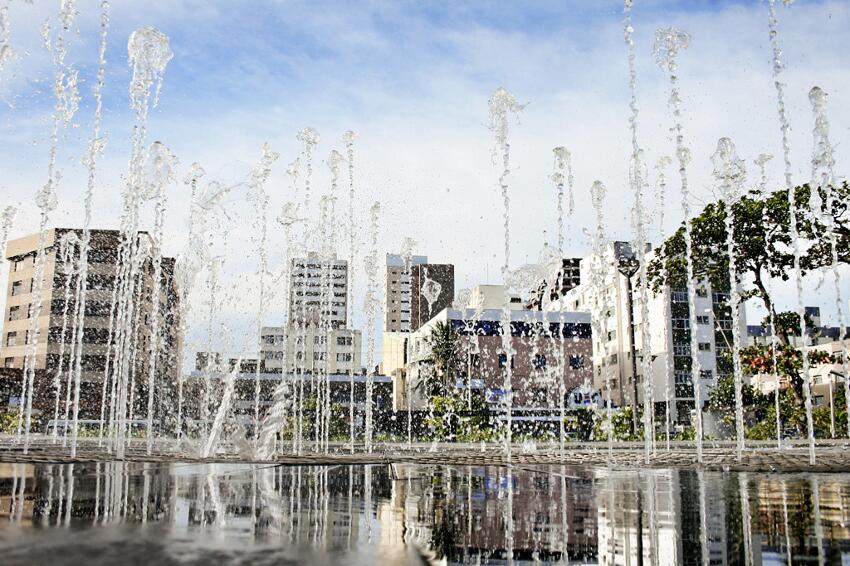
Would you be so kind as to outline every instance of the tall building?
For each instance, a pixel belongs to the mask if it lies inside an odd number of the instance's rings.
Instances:
[[[385,278],[384,332],[409,332],[411,324],[411,268],[415,265],[427,264],[427,256],[413,255],[408,256],[386,253]]]
[[[723,354],[731,348],[733,327],[729,305],[729,293],[715,290],[705,280],[699,283],[695,302],[697,327],[691,329],[687,289],[665,287],[656,292],[650,290],[647,304],[650,341],[646,349],[642,344],[642,319],[638,275],[626,276],[616,268],[634,256],[630,243],[613,241],[606,249],[601,259],[590,256],[581,260],[580,265],[582,283],[548,306],[551,310],[588,311],[598,318],[599,331],[594,333],[593,346],[594,386],[604,394],[609,391],[615,405],[631,405],[637,388],[637,403],[642,404],[644,388],[641,373],[642,355],[651,355],[652,389],[657,414],[664,414],[668,390],[670,394],[671,420],[687,423],[695,406],[695,385],[692,379],[691,331],[697,333],[698,351],[692,354],[699,360],[702,398],[707,403],[709,391],[717,384],[718,378],[733,371]],[[738,331],[742,345],[746,336],[746,318],[742,307]],[[602,288],[595,288],[592,275],[594,269]],[[633,345],[637,356],[632,360]],[[599,265],[608,267],[599,271]],[[593,312],[604,308],[603,312]]]
[[[544,310],[553,302],[557,301],[568,292],[579,285],[581,281],[580,262],[582,258],[562,258],[560,263],[550,267],[549,272],[539,284],[536,290],[532,292],[526,307],[533,310]]]
[[[432,264],[426,263],[411,266],[411,319],[410,330],[414,332],[444,309],[451,307],[454,297],[454,266],[450,264]]]
[[[74,334],[73,329],[77,303],[74,299],[79,281],[79,242],[82,238],[82,229],[55,228],[46,231],[44,281],[34,364],[37,375],[53,375],[58,371],[69,371]],[[112,230],[91,230],[86,287],[86,302],[82,320],[81,377],[82,387],[89,403],[99,403],[100,387],[107,365],[107,351],[110,341],[110,314],[113,291],[119,269],[119,250],[122,238],[121,232]],[[153,284],[153,262],[148,257],[143,263],[138,284],[140,298],[133,340],[137,353],[135,358],[137,380],[147,379],[146,369],[150,360],[151,328],[157,298],[160,304],[158,380],[164,377],[171,383],[176,377],[181,344],[179,299],[173,276],[174,258],[162,258],[161,281],[158,287]],[[6,257],[10,265],[0,354],[5,368],[23,369],[29,337],[30,322],[34,312],[34,277],[39,233],[8,241]],[[138,237],[142,240],[150,238],[146,232],[140,232]],[[66,256],[63,249],[72,249]]]
[[[315,324],[321,320],[324,323],[330,323],[331,328],[345,328],[347,324],[348,267],[347,261],[334,258],[328,260],[311,251],[306,258],[292,258],[291,263],[289,317],[290,324]]]

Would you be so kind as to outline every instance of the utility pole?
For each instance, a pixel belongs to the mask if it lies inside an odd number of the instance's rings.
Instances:
[[[638,407],[638,370],[635,341],[634,304],[632,278],[637,272],[639,268],[639,263],[632,250],[623,243],[621,247],[615,248],[615,257],[618,271],[626,278],[626,286],[628,321],[630,353],[632,374],[632,391],[631,400],[632,416],[631,431],[634,435],[639,430]]]

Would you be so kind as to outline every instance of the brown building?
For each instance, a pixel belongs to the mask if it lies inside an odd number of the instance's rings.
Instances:
[[[426,323],[443,310],[452,306],[454,298],[454,266],[450,264],[425,264],[411,265],[410,271],[411,283],[411,308],[410,331],[415,332]]]
[[[386,254],[385,273],[384,323],[383,332],[388,333],[407,333],[411,331],[411,269],[413,265],[427,264],[427,256],[404,254]]]
[[[510,364],[513,395],[513,410],[534,409],[556,409],[560,407],[559,395],[562,390],[568,392],[579,386],[590,384],[593,379],[591,330],[590,317],[588,313],[511,310],[511,345],[513,353],[509,360],[504,351],[501,331],[503,311],[499,309],[445,309],[411,336],[410,361],[407,366],[405,379],[409,379],[411,387],[399,380],[395,392],[398,406],[407,406],[407,391],[418,391],[417,384],[435,370],[428,340],[431,331],[441,322],[451,325],[460,335],[461,365],[457,377],[465,383],[468,379],[474,389],[483,389],[489,402],[497,404],[503,395],[508,364]],[[425,406],[427,400],[418,393],[412,393],[412,406],[417,407]]]
[[[55,228],[45,232],[45,258],[42,306],[37,323],[38,339],[35,348],[36,379],[52,379],[57,372],[62,372],[64,382],[71,366],[71,352],[77,336],[74,329],[80,295],[80,244],[83,234],[81,229]],[[80,359],[82,391],[100,394],[100,386],[106,372],[108,348],[111,343],[110,322],[114,288],[119,270],[119,259],[122,235],[116,230],[91,230],[85,293],[85,309],[83,315]],[[35,267],[39,238],[38,233],[9,241],[5,254],[10,266],[0,352],[3,368],[22,371],[30,338],[31,320],[35,312]],[[171,386],[176,379],[181,341],[178,295],[173,278],[175,262],[174,258],[162,258],[158,298],[160,302],[158,385]],[[140,390],[136,399],[142,407],[147,393],[141,390],[147,380],[154,306],[153,260],[148,256],[143,263],[137,285],[139,307],[135,316],[133,343],[136,350],[134,376]],[[142,249],[149,249],[147,232],[139,232]],[[35,395],[34,407],[37,411],[44,395]],[[4,397],[0,404],[14,403],[14,399]],[[36,384],[37,391],[42,389],[41,384]]]

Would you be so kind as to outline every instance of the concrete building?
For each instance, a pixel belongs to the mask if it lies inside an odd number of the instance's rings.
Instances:
[[[411,323],[411,268],[415,265],[427,264],[427,256],[415,255],[403,256],[405,255],[386,253],[385,273],[384,332],[390,333],[409,332]]]
[[[412,334],[410,340],[410,355],[404,378],[394,382],[394,405],[405,407],[408,403],[416,409],[426,406],[427,398],[416,385],[433,375],[434,366],[427,338],[438,323],[448,323],[460,334],[461,368],[457,377],[459,386],[469,383],[473,389],[482,389],[490,403],[498,403],[504,395],[504,382],[508,363],[512,369],[513,411],[531,409],[556,409],[560,407],[559,396],[562,384],[565,392],[592,380],[591,358],[592,354],[590,316],[586,313],[559,313],[524,310],[511,310],[512,355],[509,360],[504,352],[501,333],[503,310],[488,309],[480,310],[468,309],[445,309]]]
[[[332,328],[345,328],[347,324],[348,270],[347,261],[334,258],[330,259],[321,257],[312,251],[307,258],[292,258],[291,263],[289,317],[290,324],[302,325],[306,324],[329,323]]]
[[[612,402],[617,405],[631,405],[635,388],[635,367],[637,371],[637,402],[642,405],[644,388],[641,375],[642,355],[651,355],[653,394],[656,414],[665,414],[668,389],[670,394],[671,420],[687,423],[694,408],[695,394],[691,371],[692,357],[690,335],[692,330],[696,332],[699,350],[694,353],[700,364],[702,399],[707,403],[709,391],[716,385],[719,376],[732,372],[731,364],[721,355],[731,349],[733,326],[728,305],[729,293],[712,290],[706,281],[698,286],[695,306],[697,327],[691,330],[687,289],[663,287],[658,293],[650,292],[648,310],[650,341],[646,349],[642,344],[642,308],[638,286],[638,274],[628,278],[615,267],[635,255],[627,242],[614,242],[606,248],[601,261],[591,255],[580,262],[582,284],[567,292],[561,300],[551,303],[549,308],[591,312],[598,318],[599,330],[593,337],[594,386],[606,395],[609,390]],[[746,316],[741,308],[740,326],[737,330],[743,342],[746,331]],[[596,274],[602,290],[594,288],[591,271],[603,267]],[[632,343],[638,356],[632,360]]]
[[[506,299],[506,288],[502,285],[478,285],[471,289],[468,303],[465,308],[478,310],[503,309]],[[507,302],[511,310],[523,310],[523,302],[521,296],[515,293],[507,292]]]
[[[550,304],[557,301],[567,293],[581,283],[580,258],[562,258],[560,263],[550,267],[546,277],[539,284],[536,290],[532,292],[525,307],[532,310],[546,310]]]
[[[261,328],[260,353],[261,366],[264,372],[275,373],[299,372],[309,374],[336,374],[361,373],[361,331],[344,328],[325,329],[315,325],[306,326],[274,327],[265,327]]]
[[[71,350],[77,303],[74,299],[79,282],[79,242],[82,238],[82,229],[55,228],[46,231],[44,281],[34,368],[48,377],[63,369],[67,372],[71,362]],[[81,367],[82,396],[87,402],[99,404],[101,385],[106,370],[108,346],[110,342],[110,313],[113,289],[119,271],[119,250],[122,238],[121,231],[92,229],[91,233],[82,330]],[[135,358],[137,380],[146,380],[149,357],[154,300],[160,301],[158,380],[166,386],[175,382],[181,344],[179,298],[173,277],[174,258],[162,258],[161,283],[154,285],[152,260],[148,257],[141,266],[140,298],[134,341],[138,353]],[[10,265],[0,357],[5,368],[21,370],[24,366],[31,319],[34,313],[34,275],[39,233],[8,241],[6,257]],[[70,249],[68,262],[64,261],[61,248]],[[140,232],[139,239],[149,239],[148,233]],[[66,304],[66,290],[71,298]],[[36,395],[35,406],[40,402]]]
[[[805,317],[807,326],[808,344],[814,346],[825,344],[841,340],[840,333],[840,327],[834,326],[829,326],[822,324],[820,307],[808,306],[805,309]],[[767,325],[748,325],[745,345],[764,344],[772,344],[772,329]],[[799,336],[792,336],[788,338],[792,345],[798,348],[802,346],[803,342]],[[850,331],[844,338],[850,338]]]
[[[450,307],[454,299],[454,266],[450,264],[431,264],[426,263],[411,266],[411,319],[410,330],[415,331],[444,309]]]

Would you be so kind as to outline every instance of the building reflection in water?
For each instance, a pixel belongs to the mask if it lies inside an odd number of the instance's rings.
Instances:
[[[16,539],[2,532],[29,533],[34,543],[63,529],[75,532],[116,525],[135,530],[155,524],[177,540],[211,536],[231,550],[258,544],[282,548],[306,548],[331,555],[369,552],[377,556],[400,556],[400,550],[416,548],[421,554],[453,563],[539,562],[614,565],[847,563],[850,557],[850,476],[711,473],[674,470],[616,470],[554,466],[481,467],[404,464],[364,466],[274,466],[114,463],[42,464],[0,464],[0,545],[13,545]]]

